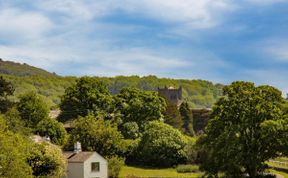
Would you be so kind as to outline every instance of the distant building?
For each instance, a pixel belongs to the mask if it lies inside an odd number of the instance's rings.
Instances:
[[[171,87],[167,88],[166,86],[163,88],[158,88],[158,94],[163,97],[168,101],[177,105],[178,106],[180,106],[182,102],[182,87],[180,87],[177,89],[173,88],[175,87]]]
[[[63,152],[64,156],[67,160],[68,164],[67,168],[66,177],[64,178],[108,178],[108,163],[106,159],[96,152],[82,152],[81,149],[81,145],[79,146],[80,143],[76,143],[74,147],[74,152]]]

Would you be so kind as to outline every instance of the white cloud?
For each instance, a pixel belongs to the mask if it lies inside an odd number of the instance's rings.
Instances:
[[[0,38],[2,39],[6,39],[8,38],[16,40],[23,39],[34,39],[41,36],[47,32],[49,32],[53,26],[53,23],[46,17],[39,13],[23,11],[15,8],[8,8],[4,9],[0,9]]]

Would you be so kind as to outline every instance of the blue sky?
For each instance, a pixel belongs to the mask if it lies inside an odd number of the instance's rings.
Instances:
[[[288,0],[134,0],[6,0],[0,0],[0,57],[6,60],[11,60],[36,66],[61,75],[74,75],[78,76],[87,75],[107,76],[124,75],[155,75],[162,77],[194,79],[203,79],[226,84],[236,80],[242,80],[251,81],[257,84],[267,84],[275,86],[283,91],[288,93]]]

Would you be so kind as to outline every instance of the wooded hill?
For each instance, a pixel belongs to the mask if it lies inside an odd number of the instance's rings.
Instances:
[[[96,77],[106,83],[111,93],[114,94],[118,93],[123,87],[134,87],[147,90],[157,91],[158,87],[172,86],[176,88],[182,85],[183,91],[183,98],[194,108],[210,108],[217,99],[221,96],[223,85],[221,84],[214,84],[211,82],[203,80],[187,80],[181,79],[159,78],[155,76],[146,76],[142,77],[136,76],[118,76],[114,77]],[[60,98],[64,93],[65,89],[73,84],[77,79],[77,77],[65,77],[56,75],[55,73],[51,73],[42,69],[31,66],[27,64],[22,64],[10,61],[3,61],[1,58],[0,63],[0,73],[5,79],[9,81],[15,86],[15,91],[12,100],[17,100],[18,96],[24,93],[33,91],[44,97],[49,105],[55,107],[60,103]]]

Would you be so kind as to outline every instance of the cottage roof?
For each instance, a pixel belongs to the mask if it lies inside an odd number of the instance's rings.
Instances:
[[[63,153],[64,157],[69,161],[67,162],[84,162],[94,154],[96,153],[94,152],[81,152],[77,153],[73,152],[65,152]]]

